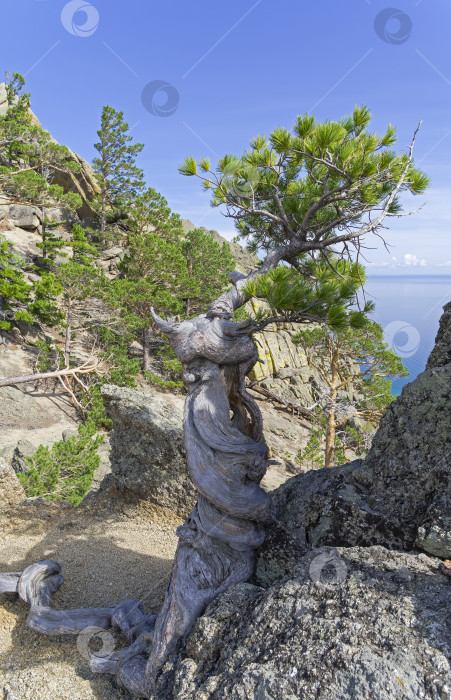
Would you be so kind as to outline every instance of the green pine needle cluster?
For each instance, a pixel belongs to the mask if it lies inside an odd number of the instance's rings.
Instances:
[[[199,177],[204,188],[212,192],[212,205],[226,207],[225,215],[234,219],[239,238],[245,239],[250,250],[269,252],[297,237],[304,245],[305,250],[324,250],[339,233],[353,233],[373,215],[374,224],[368,231],[378,231],[381,222],[377,220],[381,207],[387,205],[387,216],[395,216],[402,211],[401,199],[403,192],[422,195],[429,183],[429,177],[415,166],[406,152],[396,152],[393,147],[397,139],[394,127],[389,125],[385,134],[379,135],[369,129],[371,118],[369,108],[356,106],[352,114],[337,121],[317,122],[312,115],[300,115],[291,130],[277,126],[268,137],[259,135],[250,142],[250,148],[240,156],[228,154],[219,160],[214,171],[205,157],[198,162],[190,155],[178,169],[182,175]]]
[[[306,257],[298,261],[296,268],[281,265],[253,279],[245,286],[244,291],[249,299],[253,297],[266,302],[269,309],[260,308],[256,316],[257,323],[272,320],[292,322],[325,322],[330,329],[342,330],[348,327],[356,329],[364,327],[366,316],[373,308],[372,303],[366,303],[361,311],[353,307],[357,301],[359,292],[365,280],[365,272],[362,266],[356,263],[334,258],[330,255],[323,259],[316,260]]]

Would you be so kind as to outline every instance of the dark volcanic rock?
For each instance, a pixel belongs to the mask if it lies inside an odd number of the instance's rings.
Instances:
[[[183,516],[189,513],[195,502],[195,490],[187,471],[184,445],[181,413],[170,403],[165,401],[163,395],[155,393],[149,394],[129,389],[108,385],[101,388],[108,415],[113,420],[113,431],[110,439],[111,447],[111,467],[113,482],[116,488],[125,495],[148,499],[157,504],[170,509]]]
[[[178,700],[297,700],[330,700],[408,698],[447,700],[451,695],[451,676],[448,658],[451,652],[450,582],[439,570],[440,561],[427,556],[397,553],[377,546],[368,548],[321,548],[302,557],[291,571],[291,579],[273,586],[268,590],[246,584],[234,586],[212,603],[198,620],[187,642],[186,655],[176,666],[172,698]]]

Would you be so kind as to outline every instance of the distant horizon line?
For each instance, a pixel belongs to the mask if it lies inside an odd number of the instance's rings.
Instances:
[[[451,280],[451,273],[446,274],[440,273],[393,273],[389,274],[377,273],[369,273],[367,269],[367,278],[373,277],[395,277],[400,278],[413,277],[417,278],[434,277],[446,278]]]

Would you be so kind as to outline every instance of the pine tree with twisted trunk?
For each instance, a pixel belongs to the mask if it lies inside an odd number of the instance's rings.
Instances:
[[[356,108],[353,115],[338,122],[316,123],[312,116],[299,117],[292,132],[276,128],[268,139],[259,136],[241,158],[226,155],[213,173],[206,158],[197,163],[191,157],[180,167],[183,174],[196,175],[199,168],[205,188],[213,190],[213,205],[223,205],[250,247],[267,253],[260,267],[249,274],[230,273],[231,288],[210,305],[208,312],[182,322],[175,319],[164,320],[153,311],[153,319],[167,337],[183,368],[183,377],[187,390],[184,425],[188,467],[198,490],[198,501],[191,515],[178,530],[179,543],[163,606],[157,616],[145,615],[138,601],[125,601],[114,608],[57,612],[50,607],[51,594],[62,582],[56,562],[39,562],[20,574],[0,575],[0,590],[14,590],[32,606],[27,622],[34,629],[48,634],[77,633],[88,625],[121,629],[132,645],[106,658],[94,658],[91,666],[101,672],[115,673],[117,681],[136,697],[157,697],[166,661],[174,658],[205,606],[230,585],[248,580],[253,570],[255,551],[264,540],[264,527],[275,518],[270,498],[259,485],[268,464],[267,450],[262,438],[262,419],[258,407],[245,388],[245,378],[259,357],[253,335],[273,322],[325,322],[332,328],[361,327],[366,312],[351,310],[359,285],[359,267],[351,255],[351,247],[359,254],[364,234],[378,234],[385,217],[402,215],[399,195],[404,191],[421,194],[428,184],[427,177],[412,164],[413,141],[407,153],[396,154],[390,147],[395,140],[393,127],[382,137],[366,130],[371,116],[366,108]],[[234,323],[234,313],[252,296],[265,299],[269,307],[254,319]]]

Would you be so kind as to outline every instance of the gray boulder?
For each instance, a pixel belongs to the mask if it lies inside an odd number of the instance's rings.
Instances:
[[[125,255],[125,251],[123,247],[117,246],[113,246],[113,247],[105,250],[100,253],[100,259],[107,261],[114,259],[122,260]]]
[[[38,231],[42,222],[41,210],[35,206],[21,205],[15,204],[13,205],[2,205],[0,208],[0,217],[6,213],[7,218],[11,224],[19,228],[30,231]]]
[[[46,216],[50,221],[54,221],[60,224],[68,225],[72,225],[75,223],[80,223],[80,219],[78,215],[75,211],[68,209],[62,206],[57,206],[53,207],[47,207],[45,211]],[[58,233],[61,235],[61,232]]]
[[[195,504],[196,493],[187,470],[182,425],[182,412],[166,399],[164,394],[142,392],[110,385],[101,388],[108,415],[113,420],[113,431],[110,438],[111,450],[111,468],[113,484],[124,496],[147,499],[159,505],[172,510],[183,516],[187,515]]]
[[[43,422],[42,408],[28,395],[15,386],[0,387],[0,424],[4,430],[21,428],[25,431],[30,428],[34,428]]]
[[[69,429],[65,429],[62,433],[62,439],[65,443],[73,437],[79,436],[78,435],[78,430],[67,428]]]
[[[296,700],[330,700],[408,698],[448,700],[451,695],[451,674],[449,660],[451,649],[451,629],[449,613],[450,582],[439,570],[440,561],[424,555],[401,554],[377,546],[368,548],[322,548],[304,555],[292,570],[290,579],[273,586],[268,590],[248,584],[233,586],[212,603],[197,621],[187,641],[185,657],[178,660],[175,670],[166,666],[166,689],[173,685],[172,694],[164,694],[163,686],[158,697],[179,700]]]

